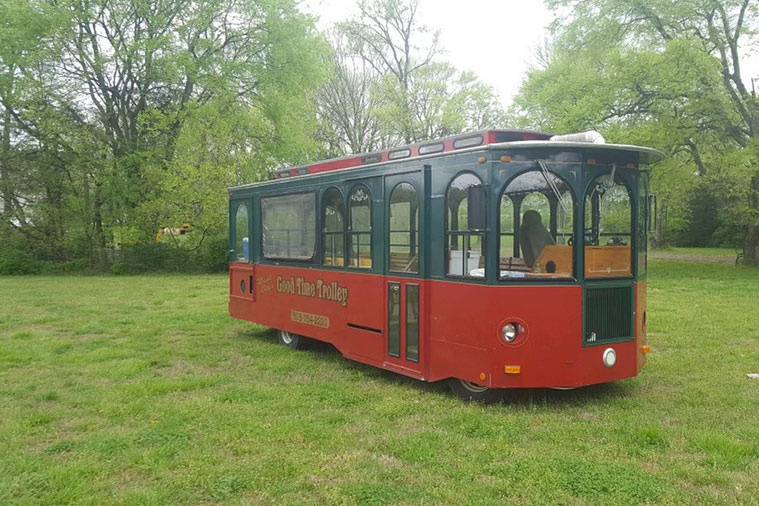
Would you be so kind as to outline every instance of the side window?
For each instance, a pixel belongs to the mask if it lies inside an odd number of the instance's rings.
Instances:
[[[415,188],[410,183],[400,183],[393,189],[390,199],[389,228],[388,232],[389,236],[389,270],[393,272],[418,273],[419,257],[419,242],[418,225],[419,209],[417,196]]]
[[[316,239],[316,199],[314,193],[305,193],[261,198],[262,224],[262,240],[264,257],[274,259],[311,260],[314,256]]]
[[[632,231],[632,210],[629,190],[618,175],[613,180],[610,173],[597,178],[590,184],[585,200],[584,230],[585,244],[585,277],[591,278],[632,277],[632,257],[631,253]]]
[[[352,267],[370,269],[372,266],[372,229],[371,225],[372,209],[371,193],[367,187],[363,185],[358,185],[352,189],[349,199],[350,228],[349,233],[349,265]]]
[[[324,192],[322,210],[323,208],[322,221],[323,228],[322,235],[323,261],[324,265],[339,266],[344,266],[344,241],[345,237],[344,232],[344,206],[342,194],[337,188],[331,188]]]
[[[250,260],[249,218],[248,205],[245,203],[239,203],[235,212],[234,221],[234,235],[235,239],[234,256],[235,261],[249,262]]]
[[[561,178],[549,171],[537,170],[521,174],[508,183],[501,198],[500,209],[500,247],[500,279],[523,278],[570,278],[574,275],[573,248],[573,221],[574,199],[569,185]]]
[[[446,193],[447,224],[446,241],[448,258],[447,271],[448,275],[472,278],[481,278],[485,276],[485,248],[487,205],[487,196],[482,182],[476,175],[469,173],[464,173],[457,176],[450,184]]]

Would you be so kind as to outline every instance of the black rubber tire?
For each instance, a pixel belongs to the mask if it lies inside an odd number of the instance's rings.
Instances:
[[[304,340],[302,336],[288,332],[283,330],[278,330],[278,342],[283,345],[289,348],[294,349],[298,349],[302,347]]]
[[[492,389],[458,379],[449,379],[448,384],[450,389],[456,396],[465,401],[472,401],[490,404],[500,402],[503,398],[503,391],[498,389]]]

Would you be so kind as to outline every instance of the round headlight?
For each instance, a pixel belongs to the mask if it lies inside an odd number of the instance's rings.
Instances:
[[[519,327],[517,324],[509,323],[504,325],[502,329],[502,336],[504,340],[508,343],[513,342],[517,337],[519,333]]]
[[[609,368],[613,367],[616,363],[617,358],[615,350],[611,348],[607,348],[603,353],[602,359],[605,366]]]

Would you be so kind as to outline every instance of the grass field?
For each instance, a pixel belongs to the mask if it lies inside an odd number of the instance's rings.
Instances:
[[[506,404],[487,406],[461,403],[441,385],[424,384],[349,362],[322,345],[298,353],[275,344],[273,333],[228,318],[225,276],[73,277],[25,277],[0,279],[0,503],[156,504],[161,503],[305,503],[592,504],[683,503],[759,504],[759,380],[748,379],[746,373],[759,373],[759,271],[712,263],[697,265],[655,259],[650,267],[650,341],[654,351],[639,379],[570,392],[538,391],[512,394]]]
[[[679,247],[654,250],[650,251],[651,259],[678,262],[683,262],[699,264],[708,263],[713,263],[731,265],[736,265],[736,260],[739,250],[732,248],[691,248]]]

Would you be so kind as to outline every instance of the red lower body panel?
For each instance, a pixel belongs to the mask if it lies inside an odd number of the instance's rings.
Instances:
[[[583,346],[583,292],[580,286],[499,286],[448,281],[395,278],[355,272],[307,269],[267,265],[233,264],[230,269],[230,314],[236,318],[295,333],[332,344],[348,358],[427,381],[457,378],[495,388],[569,388],[614,381],[636,376],[646,359],[640,351],[645,334],[644,309],[636,312],[636,334],[642,337],[628,342],[594,346]],[[417,285],[420,293],[418,309],[407,309],[405,295],[401,297],[402,322],[415,321],[418,310],[419,338],[418,360],[409,360],[405,353],[406,329],[401,332],[401,354],[395,358],[388,353],[388,292],[390,283],[396,283],[404,294],[407,285]],[[512,343],[505,343],[500,335],[503,325],[513,322],[521,325],[525,331]],[[603,365],[602,356],[607,347],[615,349],[617,360],[613,368]],[[644,284],[636,289],[637,305],[645,309],[645,288]]]

